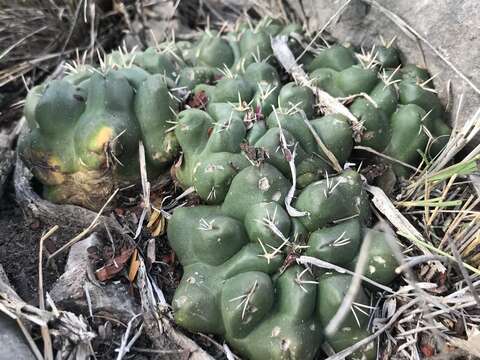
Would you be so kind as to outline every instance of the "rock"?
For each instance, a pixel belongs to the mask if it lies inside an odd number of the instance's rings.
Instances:
[[[18,325],[15,321],[1,313],[0,318],[0,360],[9,360],[13,359],[18,360],[26,360],[35,359],[35,358]]]
[[[84,314],[88,316],[90,312],[87,297],[90,297],[91,310],[94,315],[107,316],[126,323],[136,314],[140,313],[140,307],[135,302],[134,298],[129,294],[127,285],[121,283],[111,282],[104,285],[99,284],[95,284],[89,280],[87,274],[89,263],[87,249],[92,246],[96,246],[100,245],[100,239],[95,233],[87,238],[73,245],[70,251],[64,273],[57,281],[50,292],[51,297],[57,306],[61,309]]]
[[[19,360],[26,360],[35,359],[35,358],[23,334],[18,325],[14,320],[0,312],[0,360],[8,360],[12,359]],[[1,264],[0,266],[0,292],[16,300],[21,300],[11,287]]]

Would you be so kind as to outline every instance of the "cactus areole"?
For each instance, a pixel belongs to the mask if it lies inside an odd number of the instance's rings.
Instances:
[[[20,141],[20,155],[43,186],[44,196],[53,201],[98,208],[114,188],[139,182],[138,143],[143,141],[149,176],[161,174],[177,159],[172,172],[182,188],[193,188],[203,204],[176,209],[168,225],[168,238],[185,271],[172,302],[176,322],[190,331],[221,335],[240,354],[250,359],[313,359],[325,341],[335,352],[346,348],[369,335],[370,306],[375,303],[376,288],[363,282],[353,301],[350,310],[333,335],[323,332],[348,292],[362,242],[369,240],[364,276],[379,284],[389,284],[394,278],[396,264],[385,233],[373,229],[369,201],[363,189],[362,176],[348,166],[357,153],[355,145],[373,150],[397,177],[407,177],[418,164],[437,156],[447,141],[450,130],[443,120],[444,114],[427,71],[413,65],[402,66],[399,51],[388,45],[374,48],[370,53],[359,53],[338,44],[306,52],[299,59],[312,82],[308,87],[296,83],[281,69],[273,55],[270,38],[280,35],[288,36],[288,44],[295,56],[302,54],[307,40],[300,26],[266,18],[256,25],[238,24],[234,31],[219,33],[208,30],[195,42],[170,42],[140,53],[113,53],[106,58],[101,70],[83,66],[61,80],[54,80],[32,89],[24,106],[29,130]],[[316,86],[345,104],[362,126],[361,137],[354,133],[349,117],[334,113],[324,115],[313,90]],[[301,254],[351,271],[341,273],[297,264],[297,259]],[[375,344],[371,343],[354,353],[351,358],[376,358]]]

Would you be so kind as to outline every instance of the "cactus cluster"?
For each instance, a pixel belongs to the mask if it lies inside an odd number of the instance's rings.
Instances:
[[[411,64],[402,67],[398,50],[390,46],[379,46],[363,56],[356,56],[351,49],[338,45],[324,49],[307,67],[313,84],[338,98],[350,98],[354,99],[349,108],[353,115],[360,120],[364,128],[361,137],[360,145],[366,146],[410,165],[417,166],[422,159],[428,161],[437,156],[448,141],[451,131],[444,119],[445,115],[438,97],[433,87],[429,73],[420,67]],[[397,176],[407,176],[412,170],[394,161],[392,167]]]
[[[139,140],[144,143],[148,175],[155,176],[163,172],[176,160],[171,172],[182,188],[193,187],[203,205],[176,209],[168,225],[168,238],[185,271],[173,301],[176,322],[190,330],[221,335],[240,353],[251,359],[313,359],[325,340],[337,352],[368,336],[369,309],[376,289],[363,285],[336,334],[325,337],[324,329],[335,314],[350,286],[351,275],[301,266],[294,260],[303,254],[350,270],[355,268],[360,247],[367,237],[371,240],[364,275],[380,284],[389,284],[395,276],[396,264],[385,233],[372,229],[369,203],[359,174],[349,168],[348,162],[355,154],[355,142],[384,154],[392,169],[400,177],[408,176],[411,170],[400,163],[415,166],[436,156],[447,141],[450,130],[443,120],[444,114],[426,71],[414,65],[401,66],[399,52],[390,46],[378,47],[369,54],[355,54],[352,49],[337,45],[302,55],[306,37],[298,24],[285,25],[274,19],[265,19],[256,25],[239,24],[233,32],[206,31],[197,41],[164,43],[143,52],[109,54],[100,70],[85,65],[63,79],[48,82],[33,89],[26,100],[25,115],[30,129],[20,141],[20,154],[43,186],[45,197],[55,202],[79,204],[94,209],[99,207],[114,188],[139,182]],[[272,53],[271,36],[287,35],[289,46],[308,72],[309,87],[287,80]],[[351,125],[350,119],[338,113],[322,116],[313,90],[316,86],[344,103],[361,124],[361,130]],[[353,356],[375,358],[376,348],[371,344]]]
[[[91,209],[99,209],[114,189],[139,181],[139,141],[143,141],[149,173],[153,175],[165,170],[177,155],[178,147],[173,132],[168,132],[181,103],[169,92],[174,85],[175,64],[170,57],[152,48],[131,59],[118,52],[108,57],[103,70],[87,66],[81,66],[62,79],[50,81],[33,88],[26,99],[24,111],[29,130],[19,141],[19,154],[43,186],[44,197],[54,202],[78,204]]]
[[[184,275],[172,301],[176,322],[190,330],[222,335],[240,353],[251,359],[313,359],[324,339],[323,330],[337,311],[350,286],[351,275],[334,272],[319,272],[296,264],[295,258],[303,252],[309,256],[353,270],[362,241],[366,236],[371,238],[365,275],[378,283],[387,284],[395,277],[396,262],[391,252],[385,234],[367,227],[370,217],[368,200],[363,190],[360,175],[352,170],[348,170],[339,175],[314,182],[300,191],[292,207],[285,207],[285,200],[291,186],[290,179],[274,166],[266,161],[240,169],[226,170],[236,173],[221,204],[176,209],[169,223],[168,238],[184,268]],[[373,294],[362,288],[357,294],[351,310],[334,335],[325,339],[335,351],[340,351],[368,336],[367,324]],[[374,360],[376,353],[375,346],[371,344],[356,354]],[[211,163],[211,167],[217,167],[219,163]]]
[[[350,311],[334,335],[325,336],[323,330],[336,313],[351,284],[351,275],[302,267],[295,262],[297,255],[304,254],[352,270],[355,266],[360,247],[366,236],[371,238],[364,275],[380,284],[387,284],[394,280],[396,263],[385,234],[370,228],[369,204],[362,187],[360,175],[352,170],[338,171],[327,151],[343,166],[352,156],[355,134],[347,117],[337,114],[319,117],[312,88],[292,83],[282,84],[276,65],[267,58],[235,69],[234,61],[225,66],[221,79],[208,84],[192,82],[188,84],[195,98],[194,107],[178,113],[175,135],[183,154],[175,169],[176,178],[183,187],[192,186],[205,205],[176,209],[167,229],[169,241],[184,268],[184,274],[174,297],[173,304],[176,322],[190,330],[222,335],[235,350],[250,359],[313,359],[324,340],[337,352],[368,336],[369,308],[376,292],[364,287],[358,292]],[[415,66],[400,67],[399,56],[394,48],[379,47],[377,58],[366,64],[355,57],[353,50],[334,45],[304,63],[314,84],[341,100],[352,100],[346,104],[363,125],[360,144],[412,165],[417,165],[423,154],[426,160],[436,155],[449,129],[443,122],[438,100],[428,85],[429,74]],[[371,343],[351,357],[372,359],[376,357],[376,347]],[[391,166],[398,176],[406,176],[409,170],[395,162]]]

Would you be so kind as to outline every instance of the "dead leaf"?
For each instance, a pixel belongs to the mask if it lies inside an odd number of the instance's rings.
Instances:
[[[132,259],[130,265],[128,276],[129,281],[132,282],[133,282],[138,272],[138,270],[140,266],[140,262],[138,259],[138,251],[136,248],[133,253]]]
[[[431,345],[427,344],[422,344],[420,348],[423,355],[428,358],[433,356],[435,352],[433,347]]]
[[[98,269],[95,273],[98,280],[103,282],[112,278],[122,271],[130,258],[134,250],[133,248],[125,248],[121,250],[119,255],[109,260],[102,268]]]

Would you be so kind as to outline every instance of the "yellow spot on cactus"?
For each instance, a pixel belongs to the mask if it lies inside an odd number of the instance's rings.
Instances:
[[[90,145],[90,149],[93,151],[102,151],[105,145],[112,137],[113,133],[113,129],[109,127],[102,127],[94,138]]]

